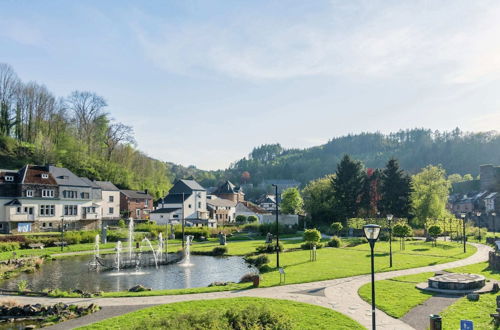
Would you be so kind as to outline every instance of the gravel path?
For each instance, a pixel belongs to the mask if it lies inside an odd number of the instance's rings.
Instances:
[[[456,301],[461,298],[460,296],[436,295],[427,300],[423,304],[419,305],[412,309],[405,315],[400,319],[410,325],[417,330],[427,330],[429,325],[429,315],[434,314],[438,314]]]
[[[284,299],[313,304],[333,309],[350,317],[358,322],[366,328],[371,328],[371,306],[358,296],[358,289],[363,285],[370,282],[370,274],[345,278],[307,283],[287,285],[267,288],[261,288],[245,290],[164,296],[138,297],[106,298],[60,298],[5,296],[5,298],[15,300],[23,304],[34,303],[53,304],[59,301],[66,303],[81,304],[96,303],[102,307],[111,306],[135,306],[154,305],[193,300],[242,297],[258,297]],[[431,272],[478,263],[487,260],[490,247],[480,244],[472,244],[478,248],[475,254],[467,258],[443,264],[396,271],[380,273],[375,274],[376,280],[383,280],[399,276],[416,274],[424,272]],[[401,320],[393,318],[377,309],[377,328],[381,330],[401,330],[414,328]],[[73,327],[66,323],[62,323],[65,329]],[[97,320],[88,319],[89,324]],[[318,294],[321,290],[325,294]]]

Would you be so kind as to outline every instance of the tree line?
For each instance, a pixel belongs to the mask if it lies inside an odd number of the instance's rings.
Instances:
[[[51,163],[66,167],[80,176],[85,176],[91,179],[111,181],[121,188],[136,189],[147,189],[157,197],[167,192],[171,185],[172,176],[165,163],[151,158],[136,149],[133,128],[115,120],[106,110],[108,104],[104,98],[91,91],[74,91],[66,97],[57,97],[43,85],[36,82],[22,82],[9,64],[0,63],[0,159],[3,167],[17,168],[27,163],[47,164]]]

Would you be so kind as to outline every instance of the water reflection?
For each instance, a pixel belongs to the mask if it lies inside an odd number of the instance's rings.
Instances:
[[[89,256],[75,256],[70,258],[60,259],[48,262],[38,271],[32,274],[22,274],[12,279],[1,282],[1,287],[5,289],[16,290],[18,281],[27,280],[29,289],[36,291],[40,291],[46,288],[54,289],[58,288],[64,290],[78,289],[86,291],[124,291],[138,284],[155,289],[174,289],[198,287],[206,286],[215,281],[227,281],[238,282],[242,275],[254,270],[249,268],[241,257],[221,257],[199,256],[191,255],[191,267],[182,267],[176,264],[165,266],[160,266],[158,270],[153,267],[140,269],[138,274],[135,269],[123,269],[119,271],[97,272],[88,270]],[[106,258],[113,259],[114,255],[107,255]]]

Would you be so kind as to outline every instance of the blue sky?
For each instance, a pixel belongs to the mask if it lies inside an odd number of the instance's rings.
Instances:
[[[356,0],[342,1],[96,1],[16,1],[0,0],[0,62],[10,63],[24,82],[32,80],[45,84],[56,96],[66,96],[73,90],[91,90],[105,97],[109,105],[108,110],[116,119],[134,127],[139,148],[155,158],[207,169],[225,168],[232,162],[248,154],[255,145],[278,142],[287,147],[306,147],[321,144],[335,136],[366,131],[388,132],[415,127],[448,130],[457,127],[471,131],[498,130],[500,125],[500,2],[459,0],[427,1]]]

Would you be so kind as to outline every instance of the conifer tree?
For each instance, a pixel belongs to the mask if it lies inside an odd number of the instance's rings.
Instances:
[[[382,172],[381,193],[381,199],[379,203],[380,211],[384,214],[392,214],[396,217],[401,218],[407,218],[410,216],[411,208],[411,196],[412,190],[410,177],[400,168],[397,160],[393,158],[389,160],[385,168]]]

